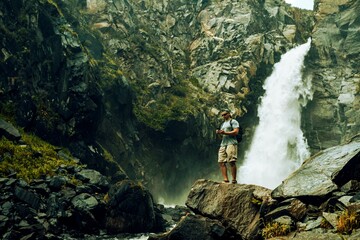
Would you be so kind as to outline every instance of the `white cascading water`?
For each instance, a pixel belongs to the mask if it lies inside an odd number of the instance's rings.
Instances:
[[[301,72],[305,56],[310,48],[311,40],[309,39],[307,43],[294,48],[289,51],[282,56],[280,62],[276,63],[272,74],[265,81],[264,85],[265,93],[258,108],[259,125],[257,126],[249,149],[245,154],[243,165],[239,168],[238,175],[241,183],[260,185],[272,189],[276,188],[291,173],[299,167],[304,160],[310,156],[308,148],[307,142],[300,127],[301,121],[301,108],[306,105],[308,99],[312,98],[311,87],[311,80],[303,81]]]

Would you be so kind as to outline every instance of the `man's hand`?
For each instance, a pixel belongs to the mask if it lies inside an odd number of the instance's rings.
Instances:
[[[224,134],[225,133],[224,130],[216,130],[216,133],[219,134]]]

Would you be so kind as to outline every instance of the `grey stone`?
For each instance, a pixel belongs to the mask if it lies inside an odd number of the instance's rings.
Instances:
[[[15,195],[18,199],[23,201],[29,204],[32,208],[37,209],[40,207],[40,197],[35,193],[29,191],[25,189],[18,187],[16,187],[14,193]]]
[[[293,173],[286,179],[283,182],[280,186],[273,190],[272,195],[273,198],[285,198],[305,196],[319,196],[317,197],[325,196],[340,188],[336,183],[337,181],[340,186],[342,182],[347,182],[356,177],[360,162],[357,160],[360,150],[360,142],[356,141],[344,145],[333,147],[325,150],[305,161],[300,168]]]
[[[0,226],[3,227],[4,227],[7,222],[9,219],[7,216],[1,215],[0,216]]]
[[[339,201],[345,205],[345,206],[349,206],[351,204],[349,200],[354,196],[343,196],[339,198]]]
[[[360,200],[360,192],[358,192],[358,193],[353,196],[353,197],[349,199],[349,202],[354,203],[355,202],[359,202]]]
[[[77,178],[78,178],[83,181],[89,182],[90,184],[97,185],[103,187],[108,187],[109,184],[105,176],[102,175],[102,174],[95,170],[89,169],[85,169],[83,170],[82,170],[76,174]]]
[[[151,194],[141,186],[134,182],[129,180],[125,180],[117,183],[110,188],[109,193],[109,201],[107,205],[106,220],[106,229],[112,233],[127,232],[150,232],[156,225],[156,217],[154,209],[154,206]]]
[[[262,187],[253,185],[231,184],[224,184],[202,179],[195,182],[192,187],[187,199],[186,204],[194,212],[211,218],[218,219],[223,223],[228,226],[245,239],[254,239],[258,234],[258,228],[261,223],[260,218],[260,209],[254,206],[252,203],[254,196],[254,192],[262,192],[268,194],[261,194],[264,199],[257,199],[258,201],[263,202],[270,198],[270,190]],[[237,214],[237,212],[241,212],[241,214]]]
[[[2,214],[6,214],[4,215],[8,216],[10,212],[11,212],[14,205],[12,202],[8,201],[4,203],[3,203],[1,207],[2,213]]]
[[[95,208],[99,203],[96,198],[89,194],[85,193],[81,193],[73,198],[71,202],[76,209],[83,210],[91,210]]]
[[[299,220],[304,217],[307,211],[307,209],[306,205],[299,200],[297,199],[288,199],[288,200],[281,202],[277,208],[266,214],[265,218],[268,219],[275,219],[283,215],[287,215],[292,217],[297,220]]]
[[[322,220],[323,222],[323,218],[324,217],[320,216],[315,220],[311,220],[307,222],[306,221],[306,225],[305,230],[308,231],[309,231],[316,228],[320,227]]]
[[[273,220],[275,221],[273,222],[276,222],[280,224],[285,225],[291,226],[295,223],[294,222],[290,216],[282,216]]]
[[[327,221],[328,222],[331,224],[334,229],[338,228],[337,227],[337,225],[338,219],[340,215],[336,213],[323,212],[322,215]]]
[[[63,176],[56,176],[52,178],[51,179],[49,183],[49,187],[54,189],[58,190],[62,187],[67,183],[67,179]]]
[[[4,136],[10,140],[20,140],[21,136],[20,132],[10,123],[5,121],[2,119],[0,119],[0,137],[3,136]]]
[[[346,193],[352,192],[356,191],[355,192],[360,190],[360,182],[356,180],[351,180],[345,184],[341,187],[341,191],[345,192]]]

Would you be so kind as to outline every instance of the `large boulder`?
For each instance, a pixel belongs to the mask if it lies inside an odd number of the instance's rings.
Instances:
[[[301,167],[287,178],[280,186],[273,190],[272,195],[273,198],[312,197],[316,197],[319,198],[324,197],[339,189],[351,180],[360,180],[359,170],[360,172],[360,140],[357,141],[354,141],[347,144],[334,147],[325,150],[305,161]]]
[[[156,227],[156,218],[152,196],[146,189],[132,181],[128,180],[124,180],[117,183],[112,186],[109,191],[109,198],[106,216],[106,228],[113,233],[121,233],[125,232],[132,233],[149,232]]]
[[[261,202],[268,202],[271,190],[263,187],[254,185],[232,184],[227,184],[215,182],[208,180],[198,180],[193,185],[186,201],[186,205],[196,213],[213,219],[217,219],[244,239],[256,239],[259,235],[259,230],[261,222],[260,211]]]

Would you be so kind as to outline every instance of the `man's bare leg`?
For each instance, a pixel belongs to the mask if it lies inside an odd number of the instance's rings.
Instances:
[[[228,182],[229,181],[228,179],[227,168],[225,163],[219,163],[220,168],[223,178],[224,182]]]
[[[232,181],[233,183],[237,183],[236,176],[237,178],[237,172],[236,163],[234,162],[230,162],[230,168],[232,177]]]

